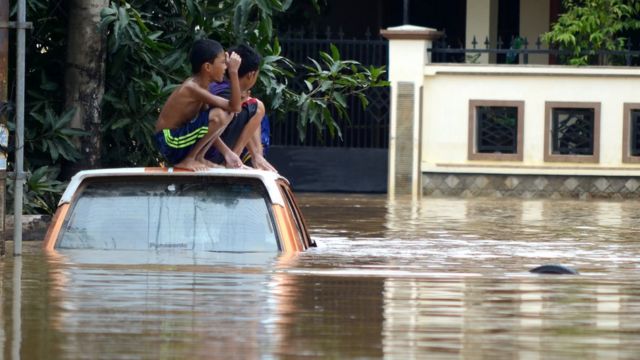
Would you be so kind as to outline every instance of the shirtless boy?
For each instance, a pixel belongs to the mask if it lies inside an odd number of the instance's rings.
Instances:
[[[155,126],[157,146],[159,150],[174,167],[197,171],[204,170],[217,165],[205,159],[204,155],[231,119],[230,117],[214,117],[210,119],[209,113],[212,108],[222,109],[233,114],[241,110],[241,94],[238,77],[238,69],[241,63],[241,58],[237,53],[226,54],[219,43],[213,40],[203,39],[194,42],[190,55],[190,59],[192,70],[192,76],[188,78],[169,96],[162,109]],[[226,70],[228,74],[230,87],[230,95],[228,99],[211,94],[208,90],[208,86],[211,82],[223,80]]]
[[[251,97],[251,89],[255,84],[258,78],[261,57],[254,49],[245,45],[238,45],[230,50],[240,55],[243,60],[238,70],[239,83],[242,94],[242,110],[233,116],[233,120],[228,125],[220,137],[215,139],[214,145],[205,156],[209,160],[219,163],[224,161],[227,167],[239,167],[243,165],[240,156],[246,147],[251,158],[251,165],[257,169],[276,171],[274,167],[264,158],[261,140],[261,130],[260,126],[265,114],[264,104],[256,98]],[[228,81],[220,83],[214,83],[209,86],[209,92],[229,99],[230,94]],[[210,112],[210,119],[226,117],[225,112],[219,109],[215,109]]]

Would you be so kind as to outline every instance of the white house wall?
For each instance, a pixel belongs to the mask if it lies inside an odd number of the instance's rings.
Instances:
[[[430,63],[430,58],[425,56],[433,41],[441,35],[433,29],[410,26],[401,26],[380,31],[389,41],[389,80],[392,88],[389,151],[389,195],[402,194],[429,196],[483,196],[550,197],[640,199],[640,156],[633,156],[629,144],[623,156],[623,142],[630,142],[628,129],[636,110],[640,110],[640,69],[625,67],[585,67],[534,65],[439,64]],[[469,135],[470,107],[489,105],[516,107],[518,114],[518,145],[515,153],[481,153],[468,144],[475,139]],[[593,141],[584,155],[561,155],[549,151],[545,131],[547,111],[554,107],[592,108],[594,116]]]
[[[640,70],[625,68],[579,68],[552,66],[430,65],[424,68],[422,128],[421,171],[433,173],[470,173],[507,174],[640,176],[640,164],[627,164],[622,162],[623,120],[623,107],[625,103],[640,103]],[[545,102],[595,102],[601,104],[600,158],[598,163],[576,163],[544,162]],[[480,161],[468,160],[469,102],[471,100],[507,100],[524,102],[523,161]]]

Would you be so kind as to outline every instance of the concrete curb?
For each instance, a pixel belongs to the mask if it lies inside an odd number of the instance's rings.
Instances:
[[[51,215],[22,215],[23,241],[42,241],[49,225],[52,217]],[[5,230],[4,235],[6,240],[13,240],[14,222],[14,217],[11,215],[5,217]]]

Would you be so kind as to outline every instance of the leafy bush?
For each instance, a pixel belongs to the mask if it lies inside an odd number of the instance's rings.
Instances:
[[[23,201],[24,205],[23,209],[23,213],[28,214],[54,214],[59,199],[67,184],[57,179],[59,175],[60,171],[59,167],[53,166],[42,166],[27,174],[27,177],[24,188]],[[15,183],[12,181],[7,181],[7,198],[14,199]],[[7,213],[13,214],[13,200],[6,205]]]
[[[342,61],[335,46],[330,54],[320,52],[321,62],[315,61],[316,67],[306,67],[308,91],[297,93],[288,88],[288,81],[294,75],[296,67],[287,59],[280,55],[281,49],[273,28],[273,15],[287,11],[292,1],[267,0],[183,1],[169,1],[130,0],[113,2],[102,11],[102,26],[109,30],[108,72],[103,124],[105,131],[103,160],[108,165],[131,165],[135,166],[156,165],[158,161],[152,137],[155,122],[162,104],[171,91],[189,75],[187,56],[193,41],[199,38],[214,38],[226,46],[245,42],[255,47],[264,57],[259,82],[253,94],[262,99],[273,114],[294,111],[300,114],[298,127],[301,138],[309,124],[321,129],[326,127],[331,135],[340,136],[340,130],[334,116],[346,118],[346,96],[358,96],[364,106],[368,103],[363,93],[368,87],[388,85],[383,79],[383,69],[373,67],[367,68],[354,61]]]
[[[200,38],[214,38],[226,46],[247,43],[255,47],[263,56],[259,82],[252,94],[262,99],[272,114],[293,111],[300,114],[298,126],[302,138],[308,125],[328,129],[331,135],[341,136],[335,117],[346,117],[346,96],[357,96],[366,105],[365,89],[371,86],[386,86],[381,68],[365,67],[356,62],[342,60],[334,47],[330,54],[322,52],[315,66],[306,68],[307,91],[297,93],[288,88],[288,82],[295,74],[297,67],[281,55],[281,50],[274,28],[274,21],[291,7],[292,0],[113,0],[101,13],[101,26],[108,34],[107,72],[102,111],[102,163],[106,166],[140,166],[157,165],[158,161],[152,136],[159,111],[166,98],[189,74],[187,56],[193,41]],[[75,110],[65,108],[64,70],[66,66],[68,10],[63,1],[27,0],[27,18],[34,23],[34,30],[28,32],[27,47],[28,68],[26,82],[25,159],[29,179],[25,188],[26,211],[51,212],[64,185],[59,179],[65,163],[74,162],[81,156],[76,145],[84,132],[67,127]],[[11,119],[13,115],[11,107],[3,109]],[[317,8],[317,0],[308,0]],[[14,13],[16,1],[11,1]],[[13,202],[9,192],[8,203]]]
[[[628,31],[640,29],[640,1],[634,0],[564,0],[563,4],[566,10],[552,27],[551,31],[543,35],[544,41],[570,53],[567,60],[570,65],[586,65],[596,63],[604,64],[614,62],[613,58],[604,58],[597,56],[600,50],[618,51],[624,49],[626,40],[623,34]]]
[[[66,11],[60,2],[55,2],[36,0],[27,0],[27,19],[33,23],[34,29],[27,32],[26,55],[28,62],[28,70],[25,75],[26,90],[24,142],[25,146],[25,168],[27,179],[24,188],[24,212],[28,214],[35,213],[52,213],[55,209],[59,197],[66,184],[59,180],[62,161],[76,161],[80,156],[75,143],[79,136],[83,136],[84,132],[67,127],[75,109],[66,109],[63,89],[65,60],[66,42]],[[14,182],[8,178],[7,182],[6,207],[7,213],[12,213],[13,207]],[[4,114],[9,120],[9,130],[15,130],[15,110],[12,103],[5,110]],[[10,94],[12,98],[15,82],[15,72],[10,69],[9,74]],[[12,14],[16,13],[16,2],[12,0]],[[13,41],[9,43],[12,50],[15,45]],[[9,163],[9,170],[12,170],[12,163]]]

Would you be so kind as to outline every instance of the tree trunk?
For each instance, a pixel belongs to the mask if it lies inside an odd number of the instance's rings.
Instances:
[[[106,33],[99,30],[100,12],[104,7],[108,6],[109,0],[69,0],[69,11],[67,57],[65,72],[65,87],[66,109],[75,108],[76,112],[71,124],[72,127],[82,129],[88,132],[88,136],[82,137],[78,143],[82,157],[78,162],[70,164],[64,172],[71,175],[81,169],[96,168],[100,166],[101,150],[101,104],[104,93],[106,42]]]

